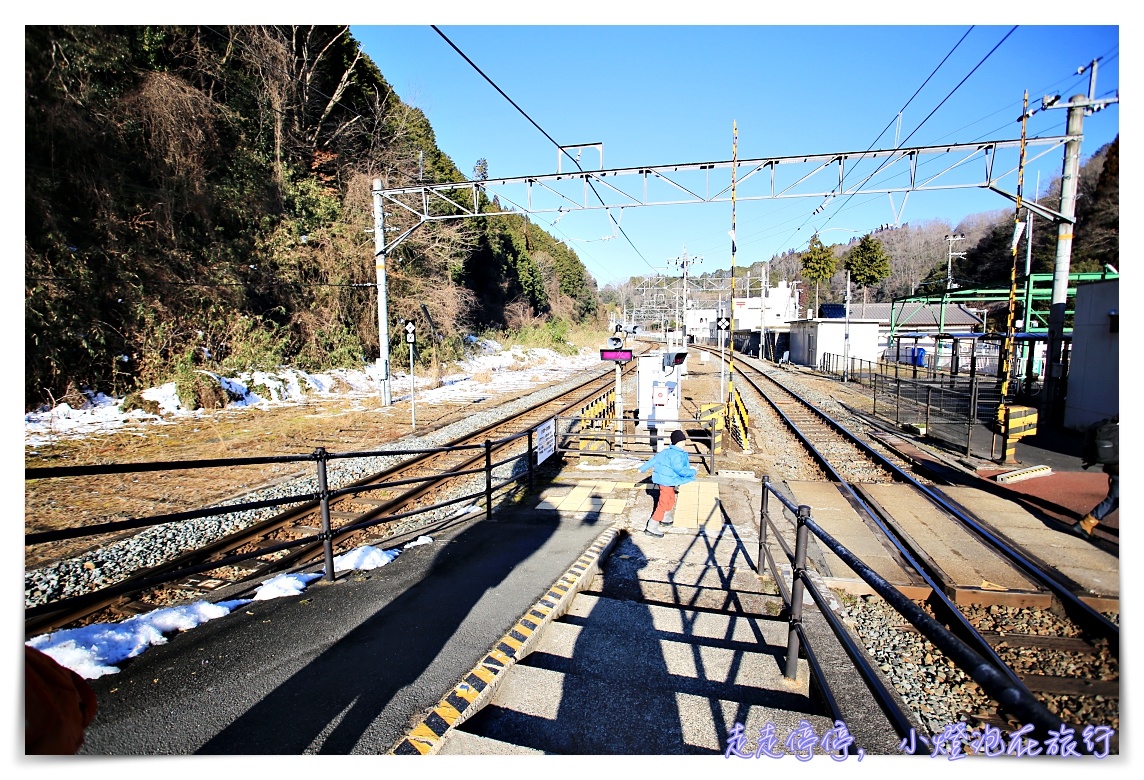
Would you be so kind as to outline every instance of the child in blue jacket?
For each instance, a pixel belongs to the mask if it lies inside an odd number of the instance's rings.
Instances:
[[[676,500],[676,488],[695,479],[697,471],[691,467],[687,453],[678,445],[687,438],[683,430],[675,430],[671,436],[671,445],[659,452],[637,469],[641,473],[653,468],[652,482],[659,487],[655,508],[644,529],[645,533],[660,537],[664,535],[660,525],[671,525],[672,521],[665,516],[674,508]]]

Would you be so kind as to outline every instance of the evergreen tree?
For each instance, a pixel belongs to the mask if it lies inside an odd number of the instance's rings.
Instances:
[[[844,261],[844,268],[850,272],[850,279],[857,285],[863,289],[863,304],[865,304],[867,291],[869,287],[876,284],[889,276],[891,271],[888,257],[881,242],[870,234],[866,234],[847,254]]]
[[[837,259],[832,250],[824,245],[816,232],[809,241],[807,251],[801,255],[802,277],[815,282],[815,313],[819,306],[819,283],[830,279],[835,274]]]

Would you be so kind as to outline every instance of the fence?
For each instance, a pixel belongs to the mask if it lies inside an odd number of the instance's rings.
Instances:
[[[642,422],[627,418],[623,420],[611,419],[606,427],[601,425],[599,418],[576,416],[556,416],[556,422],[560,435],[556,451],[575,454],[582,458],[647,457],[659,450],[661,443],[668,440],[673,430],[682,428],[690,441],[707,445],[707,456],[700,452],[696,456],[712,475],[716,473],[716,455],[720,448],[721,433],[720,420],[715,417],[667,419]],[[635,447],[637,441],[645,442]]]
[[[974,426],[981,423],[993,427],[1002,399],[999,380],[993,377],[974,375],[955,375],[940,371],[882,360],[877,362],[826,354],[820,361],[820,371],[855,384],[872,389],[874,415],[900,426],[909,425],[929,436],[953,445],[970,456]]]
[[[141,529],[256,510],[288,507],[300,513],[318,508],[321,519],[318,532],[247,552],[227,555],[203,564],[177,566],[169,562],[146,570],[142,578],[114,584],[93,592],[27,607],[25,621],[69,609],[76,609],[111,600],[127,592],[157,586],[209,571],[281,553],[284,557],[274,561],[273,568],[283,568],[291,564],[304,548],[322,542],[326,579],[334,580],[333,543],[334,537],[441,510],[462,503],[483,500],[486,515],[492,516],[494,494],[526,479],[531,490],[534,483],[536,463],[536,427],[523,432],[481,444],[455,445],[435,448],[334,453],[320,447],[306,455],[277,456],[25,469],[25,480],[94,476],[304,462],[314,462],[317,490],[270,499],[212,506],[192,510],[26,534],[25,546]],[[479,490],[408,511],[386,514],[387,508],[399,509],[399,497],[363,514],[361,521],[332,530],[330,504],[335,499],[405,486],[438,482],[444,477],[484,476]],[[467,451],[472,454],[460,468],[419,477],[375,481],[362,480],[341,488],[329,489],[327,464],[331,461],[381,457],[418,456],[401,467],[435,454]],[[206,554],[224,546],[234,533],[196,552]],[[507,454],[495,461],[494,454]]]

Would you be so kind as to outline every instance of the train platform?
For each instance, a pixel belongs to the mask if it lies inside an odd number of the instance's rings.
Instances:
[[[1098,465],[1085,470],[1081,464],[1083,434],[1065,429],[1042,426],[1036,434],[1018,440],[1015,454],[1019,465],[1002,467],[985,459],[989,453],[982,447],[975,470],[978,475],[1003,486],[1005,490],[1019,495],[1045,513],[1071,526],[1105,498],[1109,480]],[[1105,544],[1119,546],[1119,508],[1105,518],[1094,535]],[[1032,469],[1045,466],[1052,472],[1006,483],[999,483],[996,478],[1012,471]],[[986,426],[979,426],[982,430],[980,437],[975,431],[974,438],[988,443]]]
[[[547,491],[537,508],[542,511],[614,511],[615,540],[590,570],[560,583],[566,586],[559,610],[529,612],[533,620],[517,629],[539,634],[472,715],[458,709],[474,680],[466,678],[395,752],[453,755],[524,754],[724,754],[737,728],[752,745],[761,728],[782,740],[800,729],[822,735],[836,727],[811,691],[807,661],[799,660],[796,679],[783,677],[788,624],[773,579],[757,576],[759,483],[752,475],[735,472],[725,476],[703,477],[683,487],[673,523],[661,538],[642,533],[654,502],[651,483],[595,476]],[[803,619],[832,678],[829,684],[845,715],[849,733],[869,752],[891,753],[898,744],[885,735],[894,733],[849,666],[813,603],[807,598]]]
[[[100,707],[81,753],[116,755],[200,754],[555,753],[625,754],[723,753],[739,724],[752,739],[762,727],[783,737],[801,728],[822,735],[834,727],[812,690],[805,660],[793,681],[782,676],[787,626],[774,581],[756,575],[760,494],[758,474],[732,471],[700,478],[682,489],[674,523],[662,539],[641,533],[653,503],[653,487],[632,461],[614,470],[566,468],[537,493],[500,506],[492,519],[466,520],[376,571],[342,573],[334,583],[315,582],[300,595],[247,605],[150,649],[115,673],[92,681]],[[804,599],[804,622],[851,735],[871,754],[896,754],[895,733],[867,692],[812,601]],[[789,586],[790,570],[774,538],[767,542]]]
[[[468,514],[449,530],[432,534],[433,543],[409,548],[381,569],[341,572],[334,582],[314,581],[299,595],[243,604],[225,616],[178,634],[123,664],[119,672],[90,680],[100,707],[80,752],[89,755],[225,755],[382,754],[403,737],[413,716],[429,711],[498,641],[612,524],[608,516],[595,512],[537,512],[533,507],[507,504],[490,519]],[[216,601],[252,596],[241,591],[218,593]]]

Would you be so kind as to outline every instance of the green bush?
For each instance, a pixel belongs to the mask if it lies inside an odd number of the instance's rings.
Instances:
[[[260,316],[240,315],[230,322],[225,338],[226,354],[220,365],[224,372],[236,372],[254,370],[274,370],[286,361],[290,346],[291,337],[288,331],[275,323]]]
[[[175,377],[176,393],[183,408],[187,410],[205,409],[212,410],[224,408],[228,402],[227,394],[214,376],[195,367],[197,350],[190,348],[183,353],[176,363]]]
[[[528,325],[516,331],[503,331],[487,334],[488,337],[498,341],[506,350],[516,345],[525,348],[546,348],[565,355],[577,354],[578,348],[567,340],[571,329],[570,323],[563,318],[555,317],[539,325]]]
[[[295,365],[307,371],[318,371],[331,368],[359,367],[364,363],[362,343],[356,334],[340,323],[332,323],[327,327],[318,330],[302,347],[295,359]]]

